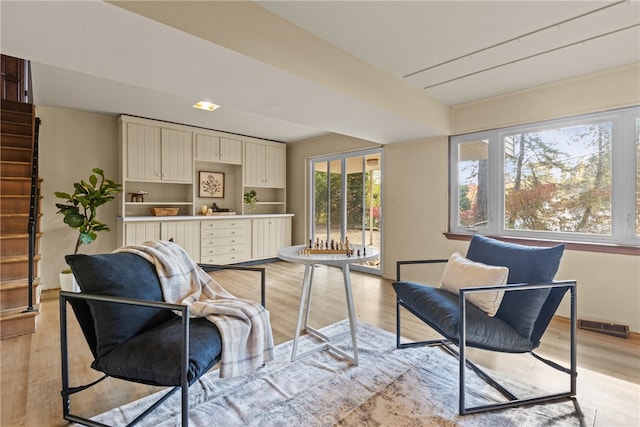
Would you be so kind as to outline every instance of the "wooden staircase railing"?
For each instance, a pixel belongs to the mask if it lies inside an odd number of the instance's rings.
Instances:
[[[36,246],[38,217],[39,211],[39,199],[40,197],[39,186],[39,130],[41,119],[36,117],[34,121],[33,142],[32,169],[30,195],[30,207],[29,212],[28,235],[29,244],[28,245],[28,284],[28,304],[26,312],[35,312],[33,300],[33,286],[35,278],[34,260],[36,256],[35,250]]]

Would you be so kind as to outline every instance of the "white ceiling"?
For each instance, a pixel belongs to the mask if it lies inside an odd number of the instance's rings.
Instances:
[[[288,142],[296,141],[327,133],[338,133],[382,143],[402,142],[446,133],[446,113],[451,106],[640,62],[640,1],[351,1],[195,2],[113,2],[120,6],[98,1],[1,1],[1,53],[32,60],[35,104],[117,114],[131,114]],[[210,113],[190,108],[200,98],[222,104],[222,108]]]
[[[637,62],[640,58],[640,3],[623,1],[511,1],[337,1],[257,2],[262,6],[395,77],[404,80],[419,90],[432,85],[437,85],[424,91],[430,96],[448,105],[455,105]],[[441,83],[487,69],[487,71],[448,83]],[[409,77],[404,76],[430,67],[435,67]]]

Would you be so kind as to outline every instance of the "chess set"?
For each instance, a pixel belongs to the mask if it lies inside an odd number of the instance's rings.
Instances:
[[[366,256],[366,247],[362,247],[362,251],[359,249],[355,250],[351,248],[347,237],[344,242],[341,241],[337,242],[333,239],[325,241],[316,238],[315,244],[310,238],[308,247],[300,250],[300,255],[327,254],[338,254],[345,255],[349,257],[354,256]]]

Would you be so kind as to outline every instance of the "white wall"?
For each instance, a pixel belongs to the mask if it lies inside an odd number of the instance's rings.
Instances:
[[[640,66],[636,65],[615,69],[543,86],[472,103],[452,107],[451,122],[452,134],[460,134],[521,124],[602,111],[636,105],[640,104]]]
[[[59,287],[59,272],[66,267],[63,255],[73,253],[78,233],[63,223],[63,216],[56,213],[55,204],[62,200],[55,197],[54,191],[74,192],[73,183],[82,179],[87,180],[93,168],[98,167],[104,170],[106,177],[118,181],[118,153],[116,117],[45,107],[36,107],[36,114],[42,121],[39,140],[40,156],[40,165],[39,174],[42,179],[41,220],[41,231],[43,235],[40,242],[40,251],[42,258],[40,265],[40,274],[44,290]],[[81,246],[79,253],[89,254],[110,252],[116,248],[116,227],[117,201],[98,208],[98,219],[111,227],[112,232],[100,232],[94,244]]]

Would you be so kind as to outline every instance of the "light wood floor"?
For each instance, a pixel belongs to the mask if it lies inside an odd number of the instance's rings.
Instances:
[[[45,291],[43,296],[36,334],[1,341],[1,426],[65,426],[61,418],[58,300],[56,291]],[[640,421],[640,340],[637,335],[627,340],[580,330],[578,340],[578,399],[587,415],[595,413],[595,426],[638,426]],[[277,262],[267,264],[267,307],[270,311],[274,338],[277,344],[290,340],[294,334],[300,287],[304,266]],[[357,315],[359,320],[389,331],[395,332],[395,296],[390,282],[379,277],[353,272],[352,283]],[[310,325],[321,327],[346,318],[346,313],[341,271],[334,268],[322,266],[316,268]],[[72,399],[72,407],[76,412],[91,416],[131,401],[158,389],[109,378],[99,385]],[[556,376],[561,378],[564,387],[566,375],[545,369],[544,365],[527,355],[506,355],[476,351],[472,356],[490,368],[506,369],[510,375],[520,375],[528,382],[543,387],[554,384]],[[89,368],[91,356],[70,309],[70,331],[71,365],[75,368],[70,382],[74,385],[98,378],[99,374]],[[259,281],[257,273],[219,272],[213,276],[236,296],[259,300]],[[560,361],[566,360],[568,332],[568,321],[555,318],[538,353]],[[403,334],[412,339],[435,337],[434,333],[404,312],[403,317]],[[452,373],[453,382],[457,373]]]

